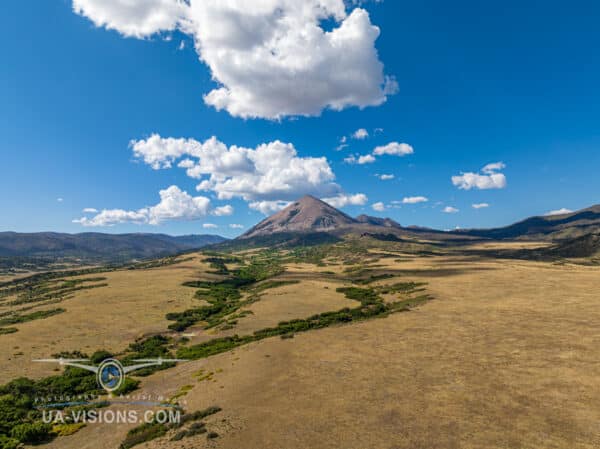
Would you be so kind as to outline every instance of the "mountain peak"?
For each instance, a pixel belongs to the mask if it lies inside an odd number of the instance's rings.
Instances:
[[[282,232],[323,232],[351,225],[357,223],[354,219],[321,200],[310,195],[305,196],[287,206],[286,208],[267,218],[242,235],[241,238],[248,238]]]

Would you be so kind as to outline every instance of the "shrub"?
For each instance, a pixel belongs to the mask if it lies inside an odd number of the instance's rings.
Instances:
[[[52,429],[50,425],[39,422],[27,423],[17,425],[11,429],[11,436],[23,443],[32,444],[39,444],[48,441],[51,437],[51,433]]]
[[[85,426],[85,423],[72,423],[70,424],[57,424],[52,427],[52,433],[58,436],[69,436],[75,433]]]
[[[17,449],[20,445],[21,444],[18,440],[11,438],[10,438],[5,435],[0,435],[0,449]]]
[[[193,423],[190,427],[187,432],[187,437],[205,433],[207,432],[206,428],[204,423],[200,422],[196,422],[198,423]]]
[[[168,429],[166,425],[157,423],[146,423],[129,431],[125,439],[120,445],[120,449],[128,449],[140,444],[144,443],[163,436],[166,434]]]

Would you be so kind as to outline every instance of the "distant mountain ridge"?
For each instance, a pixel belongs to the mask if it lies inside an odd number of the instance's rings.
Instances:
[[[552,241],[561,244],[552,248],[559,254],[600,255],[600,205],[574,212],[560,215],[532,217],[505,227],[490,229],[468,229],[449,232],[413,226],[404,227],[392,219],[363,215],[353,218],[323,201],[311,196],[305,196],[284,209],[265,219],[232,241],[216,235],[192,235],[175,237],[163,234],[112,234],[94,233],[66,234],[47,232],[29,234],[10,232],[0,232],[0,258],[62,258],[87,263],[122,262],[163,257],[212,245],[217,249],[245,246],[267,247],[272,246],[304,246],[338,241],[350,234],[393,240],[408,238],[438,241],[463,241],[476,239]]]
[[[69,234],[48,232],[31,233],[0,232],[0,257],[44,257],[78,259],[90,262],[96,261],[100,262],[125,261],[139,259],[146,259],[173,255],[184,251],[201,248],[211,244],[220,243],[228,239],[215,235],[201,235],[171,236],[163,234],[114,234],[92,233]]]
[[[367,224],[375,226],[382,226],[392,228],[402,228],[402,226],[397,222],[389,218],[382,218],[370,216],[363,214],[356,217],[356,221],[360,223]]]
[[[305,233],[328,233],[337,237],[349,233],[376,233],[388,232],[398,236],[414,236],[436,240],[490,239],[497,240],[538,240],[551,241],[570,240],[592,234],[600,234],[600,205],[595,206],[575,212],[560,215],[532,217],[505,227],[486,229],[470,229],[450,231],[444,231],[413,226],[404,227],[392,219],[363,215],[353,218],[323,201],[308,195],[293,203],[281,211],[265,219],[237,239],[248,239],[260,237],[263,242],[270,235],[279,234],[278,242],[282,233],[290,234]]]
[[[564,214],[547,216],[541,216],[531,217],[508,226],[504,227],[489,229],[469,229],[456,231],[456,233],[472,236],[499,240],[508,239],[551,240],[559,240],[572,239],[591,234],[600,234],[600,205],[596,205],[582,210]]]

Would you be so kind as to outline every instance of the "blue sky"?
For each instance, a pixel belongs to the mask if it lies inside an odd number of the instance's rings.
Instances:
[[[114,11],[96,11],[93,0],[80,0],[81,11],[77,15],[70,0],[36,2],[35,13],[27,2],[8,2],[3,8],[0,45],[0,128],[3,138],[0,144],[1,230],[13,231],[215,233],[233,237],[242,231],[229,226],[238,223],[247,229],[265,216],[249,206],[256,201],[286,200],[304,193],[302,186],[279,197],[277,193],[239,193],[229,198],[219,197],[220,187],[197,191],[202,178],[191,178],[176,164],[187,157],[186,153],[168,169],[155,170],[141,155],[136,156],[131,141],[145,142],[151,137],[194,139],[201,143],[214,136],[228,147],[233,145],[253,151],[260,145],[279,141],[292,144],[300,161],[324,157],[335,178],[313,188],[328,193],[330,184],[337,184],[335,195],[362,194],[362,204],[344,206],[346,213],[388,216],[400,222],[440,228],[501,226],[528,216],[563,208],[576,209],[599,203],[600,131],[600,29],[597,25],[600,8],[596,2],[506,1],[501,8],[475,1],[362,2],[371,24],[380,28],[381,34],[365,54],[346,62],[339,70],[358,68],[375,53],[383,68],[363,66],[366,73],[394,77],[399,90],[380,105],[361,108],[348,105],[339,111],[326,108],[318,115],[285,116],[272,119],[242,117],[207,103],[202,97],[222,85],[225,75],[211,79],[211,69],[230,70],[230,65],[212,66],[199,60],[193,41],[208,38],[201,24],[198,36],[182,28],[152,33],[142,38],[126,37],[137,19]],[[119,219],[110,226],[85,226],[72,220],[96,216],[82,209],[139,212],[160,203],[159,192],[173,186],[193,197],[209,198],[210,206],[200,202],[191,214],[157,219]],[[347,163],[345,159],[373,154],[375,148],[395,142],[411,145],[413,155],[376,155],[372,164]],[[460,189],[451,178],[466,173],[478,174],[483,188]],[[356,8],[347,5],[345,18],[324,20],[321,24],[327,31],[337,28]],[[292,95],[280,100],[293,111],[300,107]],[[404,198],[426,196],[427,202],[402,205]],[[358,129],[366,129],[370,137],[359,140],[349,137]],[[96,26],[103,12],[115,29]],[[216,208],[231,205],[234,214],[215,214]],[[503,174],[505,182],[489,182],[489,174]],[[271,100],[243,104],[252,111]],[[487,164],[499,162],[506,166],[481,172]],[[252,69],[240,83],[254,84]],[[316,86],[322,72],[310,73]],[[336,151],[345,135],[347,147]],[[390,181],[377,178],[383,174],[395,176]],[[471,206],[484,203],[490,207],[476,209]],[[448,207],[459,209],[456,213],[443,212]]]

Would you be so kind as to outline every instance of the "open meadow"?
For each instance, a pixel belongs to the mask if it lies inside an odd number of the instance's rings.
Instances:
[[[217,405],[221,410],[203,421],[211,436],[203,432],[174,439],[177,430],[169,430],[135,447],[160,448],[383,448],[591,448],[600,447],[600,348],[599,267],[483,257],[479,247],[421,255],[390,246],[385,250],[372,248],[356,259],[343,253],[312,261],[313,254],[269,254],[280,262],[268,279],[252,285],[229,305],[228,313],[185,325],[184,331],[169,330],[165,312],[179,312],[206,302],[183,282],[220,279],[206,257],[198,254],[167,266],[94,275],[106,277],[107,286],[80,291],[59,304],[66,312],[19,325],[16,333],[0,336],[4,353],[2,372],[4,382],[20,375],[39,378],[53,373],[54,366],[31,364],[30,359],[63,351],[122,351],[137,338],[162,333],[172,339],[187,335],[170,349],[191,360],[142,378],[137,393],[172,398],[191,412]],[[266,329],[279,329],[291,321],[334,311],[361,309],[364,298],[353,299],[356,292],[375,291],[385,304],[410,304],[398,312],[393,308],[367,319],[336,320],[311,328],[261,334]],[[133,426],[90,424],[71,436],[55,438],[49,448],[116,448],[124,441]],[[234,340],[230,347],[211,352],[204,347],[216,338],[259,334],[259,338]],[[248,260],[229,264],[224,267],[243,266]]]

